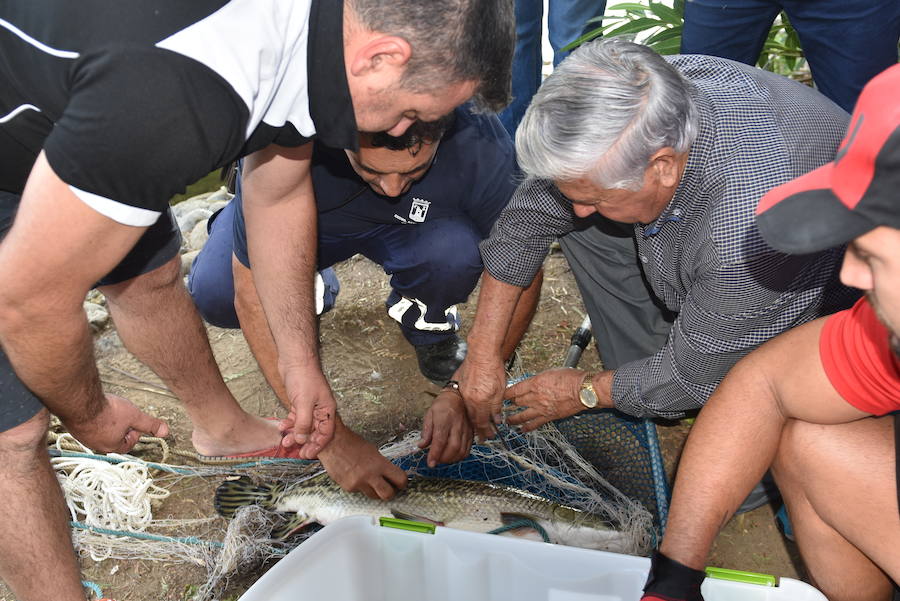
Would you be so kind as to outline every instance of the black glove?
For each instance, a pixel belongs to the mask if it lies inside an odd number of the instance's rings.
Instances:
[[[654,551],[651,560],[651,568],[644,589],[645,594],[640,601],[704,601],[699,589],[705,577],[705,571],[695,570],[667,557],[658,551]]]

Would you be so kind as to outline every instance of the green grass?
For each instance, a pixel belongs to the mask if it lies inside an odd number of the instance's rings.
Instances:
[[[220,177],[220,170],[215,170],[187,187],[184,193],[175,195],[170,200],[170,205],[175,205],[187,199],[197,195],[218,190],[224,183]]]

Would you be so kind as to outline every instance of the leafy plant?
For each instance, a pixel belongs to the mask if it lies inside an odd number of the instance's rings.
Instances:
[[[809,83],[810,77],[797,32],[790,23],[786,14],[782,12],[773,24],[764,45],[757,63],[759,67]]]
[[[684,20],[684,0],[673,0],[672,6],[662,2],[650,0],[649,2],[625,2],[608,7],[609,11],[625,13],[596,18],[589,21],[599,25],[564,48],[569,50],[598,37],[628,36],[650,47],[660,54],[677,54],[680,49]],[[805,62],[798,36],[783,11],[774,21],[759,58],[758,66],[777,73],[801,79],[809,79],[809,74],[804,70]]]

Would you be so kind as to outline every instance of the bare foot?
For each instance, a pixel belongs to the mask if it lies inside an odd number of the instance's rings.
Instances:
[[[198,454],[211,456],[232,455],[257,451],[272,448],[276,448],[281,444],[282,436],[279,426],[279,420],[266,419],[253,415],[242,413],[235,419],[217,430],[205,429],[196,424],[192,436],[192,443]]]

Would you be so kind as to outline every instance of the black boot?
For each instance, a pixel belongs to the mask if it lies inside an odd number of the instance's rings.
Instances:
[[[435,343],[415,346],[420,372],[433,383],[442,387],[451,378],[465,358],[467,347],[466,343],[460,340],[455,333],[445,339]]]

